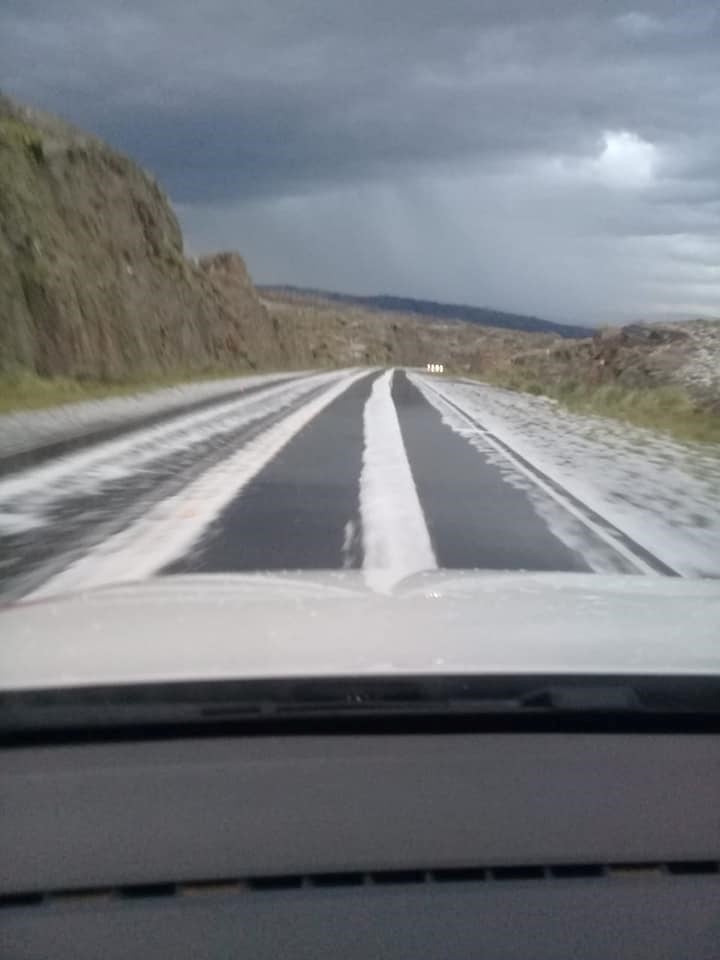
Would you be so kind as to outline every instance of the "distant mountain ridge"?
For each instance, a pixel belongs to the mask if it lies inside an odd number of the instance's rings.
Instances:
[[[548,321],[538,317],[461,304],[455,304],[388,295],[367,296],[347,294],[312,288],[306,288],[289,285],[269,285],[258,288],[298,295],[316,297],[324,300],[357,305],[373,310],[411,314],[449,321],[456,320],[491,327],[537,333],[548,333],[571,339],[589,338],[596,332],[594,328]]]

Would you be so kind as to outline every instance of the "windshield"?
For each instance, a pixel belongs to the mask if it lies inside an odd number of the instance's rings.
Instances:
[[[567,674],[637,675],[719,674],[720,570],[720,141],[714,124],[720,87],[720,15],[713,3],[528,1],[263,3],[82,0],[61,4],[10,1],[0,9],[0,603],[0,684],[5,690],[278,677],[531,674],[545,678],[535,692]]]

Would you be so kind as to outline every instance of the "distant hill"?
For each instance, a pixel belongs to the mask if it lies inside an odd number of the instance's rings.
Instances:
[[[316,297],[323,300],[356,305],[369,309],[387,312],[410,313],[436,319],[455,320],[492,327],[536,333],[547,333],[569,338],[590,338],[595,332],[594,328],[559,323],[532,316],[505,312],[487,308],[458,304],[452,304],[387,295],[365,296],[345,294],[329,291],[285,285],[259,288],[303,296]]]

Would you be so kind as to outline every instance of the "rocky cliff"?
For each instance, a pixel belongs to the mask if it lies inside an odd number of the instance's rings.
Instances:
[[[541,383],[569,381],[595,387],[615,385],[630,389],[648,389],[671,386],[682,389],[702,408],[720,412],[720,320],[697,319],[679,323],[633,324],[618,328],[606,328],[590,339],[574,343],[558,342],[547,349],[522,351],[509,358],[510,366]]]
[[[152,178],[131,161],[95,139],[50,116],[0,97],[0,372],[29,371],[41,375],[110,380],[137,379],[167,373],[179,375],[285,365],[289,360],[274,323],[256,296],[241,258],[235,254],[197,261],[185,259],[180,228],[166,197]]]

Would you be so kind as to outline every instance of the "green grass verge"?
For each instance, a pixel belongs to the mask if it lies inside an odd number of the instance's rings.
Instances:
[[[24,410],[42,409],[77,402],[133,394],[187,383],[248,376],[258,372],[253,370],[235,371],[228,370],[220,372],[197,374],[179,373],[163,375],[150,378],[118,382],[108,382],[59,377],[45,378],[28,373],[6,374],[0,376],[0,414]]]
[[[699,408],[682,389],[674,387],[658,387],[643,389],[633,389],[610,385],[598,387],[593,389],[576,385],[569,385],[559,391],[557,399],[571,410],[611,417],[665,432],[677,439],[696,442],[720,444],[720,415]]]
[[[492,384],[535,395],[544,395],[555,399],[568,409],[574,412],[612,418],[666,433],[678,440],[720,445],[720,415],[699,407],[688,394],[679,387],[665,386],[642,388],[631,388],[616,384],[593,386],[572,381],[559,381],[548,384],[512,371],[507,374],[499,373],[476,378]]]

